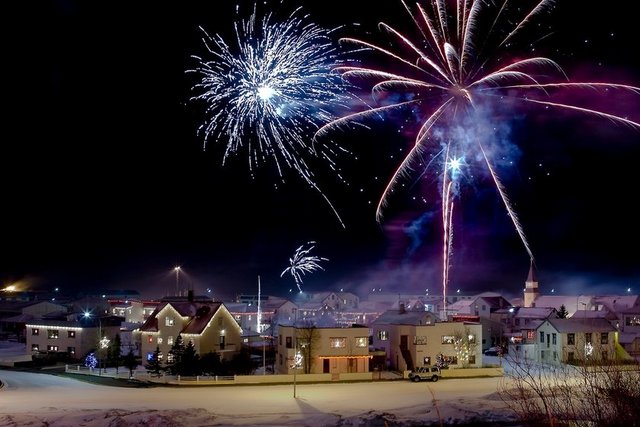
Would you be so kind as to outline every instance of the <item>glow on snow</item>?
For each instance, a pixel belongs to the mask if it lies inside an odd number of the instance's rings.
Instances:
[[[203,41],[209,54],[205,57],[194,56],[198,66],[186,72],[198,74],[198,82],[192,87],[196,94],[191,101],[202,101],[206,106],[206,119],[197,131],[204,135],[205,147],[209,140],[226,142],[223,165],[231,155],[246,149],[250,171],[268,160],[273,161],[282,179],[284,167],[293,169],[328,202],[336,216],[340,219],[332,204],[316,184],[308,162],[312,158],[323,158],[333,167],[331,151],[311,146],[312,135],[319,127],[335,118],[333,111],[348,99],[344,81],[331,70],[338,64],[337,45],[331,39],[331,32],[307,21],[307,16],[299,16],[301,8],[295,9],[283,22],[276,22],[272,13],[268,13],[260,20],[255,6],[249,19],[235,21],[235,44],[230,45],[219,35],[209,36],[204,29]]]
[[[294,253],[294,254],[289,260],[290,266],[283,270],[280,277],[284,276],[286,273],[290,273],[293,277],[300,293],[302,291],[301,287],[302,281],[302,275],[319,270],[317,269],[324,270],[319,263],[323,261],[328,261],[327,258],[310,255],[311,252],[314,248],[315,242],[311,241],[304,245],[299,246]]]
[[[378,26],[390,39],[384,45],[353,38],[343,38],[341,42],[355,45],[359,49],[381,55],[387,65],[386,71],[376,66],[341,66],[336,68],[346,80],[370,81],[371,95],[378,105],[336,119],[319,129],[315,137],[323,137],[343,125],[352,124],[396,110],[408,111],[419,123],[411,149],[389,179],[377,205],[376,219],[381,222],[383,209],[399,181],[410,176],[413,170],[419,169],[421,178],[432,164],[440,164],[441,194],[443,229],[443,292],[445,299],[453,241],[452,216],[460,178],[460,168],[467,166],[460,159],[477,162],[485,166],[533,263],[534,258],[521,226],[497,174],[496,165],[501,155],[500,136],[496,135],[494,123],[499,122],[498,115],[513,114],[513,108],[529,105],[542,106],[551,109],[579,112],[639,129],[640,124],[625,117],[572,103],[572,92],[590,90],[595,96],[614,91],[623,91],[638,95],[640,88],[614,83],[571,81],[557,63],[548,58],[539,56],[525,57],[521,55],[509,62],[504,62],[515,55],[508,52],[523,30],[540,15],[553,7],[554,0],[521,1],[517,0],[486,1],[482,0],[433,0],[417,3],[413,9],[404,0],[400,1],[414,23],[412,32],[406,34],[382,22]],[[563,95],[562,102],[556,96]]]

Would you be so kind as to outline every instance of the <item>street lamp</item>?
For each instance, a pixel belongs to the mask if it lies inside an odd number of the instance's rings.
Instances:
[[[296,377],[297,371],[302,365],[303,357],[301,353],[297,348],[297,345],[293,361],[292,367],[294,371],[294,380],[293,397],[296,398]]]
[[[110,341],[105,335],[103,338],[102,333],[101,318],[97,317],[99,325],[98,341],[99,347],[97,352],[99,357],[98,361],[98,365],[99,375],[101,375],[102,371],[102,365],[103,357],[100,356],[102,352],[109,347]],[[91,312],[86,311],[83,315],[85,319],[89,319],[92,317]]]

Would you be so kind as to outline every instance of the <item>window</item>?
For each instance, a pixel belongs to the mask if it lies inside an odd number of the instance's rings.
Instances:
[[[378,331],[378,339],[381,340],[388,340],[389,338],[389,336],[388,331],[382,330],[380,331]]]
[[[585,343],[591,343],[592,341],[592,333],[585,333]]]
[[[542,343],[544,343],[544,332],[542,331],[538,334],[540,334],[540,339],[538,340]]]
[[[470,355],[468,361],[469,364],[474,364],[476,363],[476,359],[475,355]]]
[[[68,338],[75,338],[76,334],[77,333],[73,330],[69,330],[68,333]]]
[[[32,331],[32,336],[38,336],[39,334],[39,329],[37,328],[33,328]]]
[[[445,335],[441,337],[441,343],[444,344],[453,344],[455,341],[455,337],[452,335]]]
[[[569,362],[574,361],[574,352],[568,352],[567,355],[567,359]]]
[[[152,352],[148,352],[146,356],[146,360],[149,361],[153,361],[154,357],[154,353]]]
[[[39,350],[39,345],[37,344],[32,344],[31,349],[34,352],[38,352]]]
[[[279,345],[282,345],[282,335],[279,335]]]
[[[601,338],[600,343],[603,344],[608,344],[608,332],[602,332],[601,334]]]
[[[544,360],[545,358],[545,352],[543,349],[541,352],[541,360]]]
[[[575,335],[574,333],[570,333],[568,334],[567,335],[567,344],[570,345],[575,345]]]
[[[153,343],[153,335],[148,335],[148,343]]]
[[[56,352],[58,351],[59,347],[55,345],[48,345],[47,347],[47,351]]]
[[[535,338],[535,331],[531,330],[528,330],[527,333],[527,340],[534,340]]]
[[[557,343],[557,335],[556,333],[552,333],[552,344],[556,345]]]
[[[175,355],[171,352],[169,352],[167,356],[167,363],[170,364],[174,362],[175,360]]]
[[[424,357],[423,362],[424,365],[431,365],[431,357],[427,356],[428,357]]]
[[[163,342],[163,338],[162,337],[158,337],[157,339],[157,343],[160,344],[164,343]]]
[[[169,316],[165,317],[165,326],[174,326],[175,324],[175,319],[173,317]]]
[[[427,337],[425,336],[414,336],[414,345],[427,345]]]
[[[291,336],[287,336],[286,339],[286,343],[285,347],[290,349],[291,348],[293,347],[292,342],[292,338]]]
[[[331,338],[330,339],[330,348],[346,348],[346,344],[347,340],[346,337],[333,337]]]
[[[58,339],[59,337],[59,332],[58,330],[54,330],[50,329],[52,330],[48,330],[48,338],[51,339]]]
[[[75,347],[67,347],[67,352],[69,356],[75,356],[75,351],[76,353]]]
[[[281,354],[279,354],[279,364],[282,365],[283,365],[283,355]]]
[[[557,351],[554,351],[553,354],[553,360],[556,361],[557,361]]]
[[[169,336],[167,339],[167,344],[169,345],[173,345],[174,343],[174,338],[173,336]]]
[[[640,316],[629,316],[625,318],[625,325],[628,326],[640,326]]]
[[[368,347],[368,341],[369,341],[368,337],[356,337],[355,340],[355,345],[357,348],[361,348]]]

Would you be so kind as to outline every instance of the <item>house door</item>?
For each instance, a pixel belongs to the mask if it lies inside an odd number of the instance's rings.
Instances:
[[[403,349],[407,349],[408,345],[408,335],[401,335],[400,340],[400,348]]]
[[[323,373],[330,373],[330,359],[325,359],[327,358],[323,359]]]
[[[221,335],[220,338],[219,342],[220,346],[220,350],[224,350],[225,346],[225,335]]]

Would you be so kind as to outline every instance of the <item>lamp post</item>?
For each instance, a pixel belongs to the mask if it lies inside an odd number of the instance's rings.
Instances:
[[[101,376],[102,372],[103,360],[104,359],[101,354],[104,350],[108,348],[110,341],[107,337],[103,337],[102,334],[101,318],[97,317],[99,325],[98,336],[98,349],[97,351],[99,359],[98,360],[98,365],[99,375]],[[92,316],[90,312],[84,312],[83,316],[88,320]]]
[[[302,365],[303,356],[297,348],[297,345],[296,348],[292,367],[293,367],[294,372],[293,393],[293,397],[296,398],[296,377],[297,371]]]

